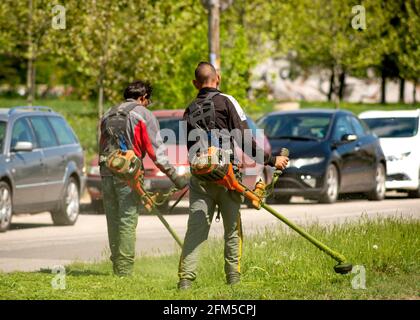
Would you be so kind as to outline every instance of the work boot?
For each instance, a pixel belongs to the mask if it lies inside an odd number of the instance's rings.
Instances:
[[[192,285],[192,281],[188,279],[180,279],[178,283],[178,289],[181,290],[186,290],[190,289]]]
[[[232,285],[232,286],[240,283],[240,274],[236,273],[229,273],[226,277],[227,283],[228,285]]]

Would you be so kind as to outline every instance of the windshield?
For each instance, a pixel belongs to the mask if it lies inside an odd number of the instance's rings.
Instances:
[[[4,143],[4,141],[6,133],[6,122],[2,121],[0,121],[0,151],[2,154]]]
[[[330,126],[332,116],[329,114],[282,114],[270,116],[262,119],[257,124],[266,131],[265,133],[268,138],[276,138],[312,140],[319,140],[325,138]]]
[[[418,131],[418,124],[419,118],[413,117],[411,118],[376,118],[364,119],[364,120],[370,128],[378,137],[385,138],[411,137],[414,137]]]
[[[186,144],[186,142],[185,138],[180,141],[180,126],[179,128],[182,119],[178,118],[158,118],[159,123],[160,127],[160,130],[167,129],[168,129],[174,132],[175,134],[176,139],[176,143],[177,145],[182,144],[182,145]],[[168,141],[168,143],[172,143],[172,141]],[[181,125],[181,130],[183,130],[183,128]],[[164,141],[166,144],[166,139]]]

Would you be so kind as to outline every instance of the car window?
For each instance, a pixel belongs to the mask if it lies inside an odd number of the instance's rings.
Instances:
[[[181,139],[180,140],[180,136],[185,138],[186,136],[185,132],[180,132],[180,130],[184,130],[184,126],[183,128],[182,124],[180,129],[180,121],[183,119],[175,118],[158,118],[160,129],[161,130],[162,130],[166,129],[171,130],[175,133],[176,143],[178,145],[185,145],[186,143],[186,139]]]
[[[359,120],[355,117],[351,117],[352,124],[356,134],[359,137],[365,136],[366,135],[366,131],[365,129]]]
[[[331,120],[331,115],[327,114],[282,114],[278,115],[274,115],[263,118],[258,122],[258,126],[262,128],[268,138],[304,137],[312,139],[323,139],[328,132]]]
[[[12,133],[10,149],[10,150],[14,149],[14,148],[19,141],[30,142],[34,144],[35,144],[35,140],[33,135],[32,130],[27,120],[27,118],[21,118],[14,122]]]
[[[0,121],[0,149],[1,151],[3,150],[5,135],[6,137],[6,122],[2,121]]]
[[[333,136],[333,140],[336,141],[340,141],[344,135],[349,134],[355,134],[354,130],[350,122],[350,120],[348,116],[340,116],[337,120]]]
[[[36,136],[39,146],[42,148],[57,146],[58,144],[54,133],[46,118],[41,116],[36,116],[38,117],[31,117],[30,120]]]
[[[60,117],[48,117],[48,119],[55,133],[57,138],[60,145],[64,145],[76,143],[77,141],[75,138],[73,133],[68,125],[64,119]]]
[[[370,128],[378,137],[387,138],[412,137],[416,135],[418,131],[419,118],[399,118],[395,117],[395,118],[389,117],[391,118],[369,118],[364,120]]]

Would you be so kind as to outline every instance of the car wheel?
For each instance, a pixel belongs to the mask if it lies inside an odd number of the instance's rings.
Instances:
[[[66,187],[63,199],[60,202],[59,209],[51,212],[52,219],[55,225],[74,225],[77,220],[79,213],[80,203],[80,199],[79,194],[78,185],[75,179],[71,177]]]
[[[91,206],[93,210],[96,214],[102,214],[106,213],[104,211],[103,200],[101,199],[91,200]]]
[[[321,203],[332,203],[336,202],[338,197],[339,191],[339,176],[338,171],[336,166],[332,164],[330,164],[327,169],[325,177],[325,181],[324,190],[319,199],[320,204]]]
[[[0,232],[5,232],[10,228],[12,217],[12,196],[9,185],[5,182],[1,181],[3,182],[0,182]]]
[[[373,190],[367,194],[368,199],[372,201],[380,201],[384,199],[385,198],[386,186],[386,176],[384,164],[379,163],[376,169],[375,178],[375,186]]]
[[[408,196],[411,198],[420,198],[420,171],[419,174],[419,186],[417,190],[411,190],[408,192]]]

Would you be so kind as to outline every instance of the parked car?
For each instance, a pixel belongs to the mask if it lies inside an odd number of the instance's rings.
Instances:
[[[386,157],[387,163],[387,173],[386,188],[389,190],[395,190],[408,192],[409,197],[420,198],[420,147],[420,109],[409,111],[371,111],[362,113],[360,116],[380,139],[381,145]]]
[[[83,150],[75,134],[64,118],[59,114],[46,107],[17,107],[10,109],[0,109],[0,231],[4,233],[10,226],[13,214],[24,213],[35,213],[50,210],[54,225],[73,225],[78,218],[80,195],[85,185],[84,160]]]
[[[185,129],[178,127],[183,116],[184,110],[159,110],[153,112],[159,122],[161,130],[168,129],[175,131],[175,143],[166,143],[169,159],[175,165],[178,175],[189,174],[189,167],[186,143]],[[148,155],[143,159],[143,163],[145,170],[145,189],[152,192],[166,192],[174,186],[167,176],[158,169]],[[103,209],[102,202],[101,180],[99,171],[98,158],[92,160],[90,168],[88,172],[87,188],[92,200],[92,204],[95,210],[100,213]],[[256,164],[250,160],[248,156],[240,152],[238,156],[245,165],[240,169],[246,173],[243,179],[245,184],[250,187],[254,186],[257,179],[261,178],[266,181],[270,181],[270,172],[262,165]],[[251,130],[255,133],[257,128],[254,122],[248,118],[248,123]],[[264,136],[264,147],[270,152],[271,150],[268,139]],[[174,194],[171,200],[177,199],[180,195],[181,191]],[[244,170],[253,168],[251,170]]]
[[[290,159],[288,167],[284,171],[274,189],[274,201],[287,203],[292,196],[302,196],[309,199],[315,199],[322,203],[334,203],[341,193],[366,193],[370,200],[383,200],[385,192],[386,161],[377,137],[371,133],[367,126],[351,113],[343,110],[326,110],[308,109],[295,111],[274,112],[262,117],[257,123],[260,127],[264,128],[271,145],[273,155],[279,154],[281,148],[286,146],[290,151]]]

